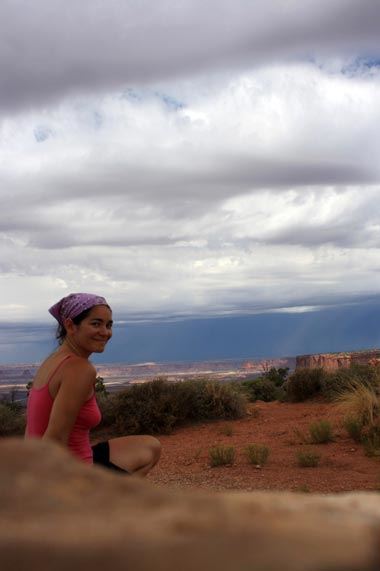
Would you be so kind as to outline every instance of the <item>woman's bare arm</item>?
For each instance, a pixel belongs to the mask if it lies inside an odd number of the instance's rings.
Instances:
[[[66,446],[71,432],[79,412],[84,402],[90,398],[93,391],[96,378],[96,372],[93,366],[89,362],[82,359],[75,359],[69,361],[63,370],[62,380],[51,411],[49,423],[42,439],[51,439]]]

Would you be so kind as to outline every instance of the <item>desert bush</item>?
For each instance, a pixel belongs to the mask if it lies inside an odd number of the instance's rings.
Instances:
[[[332,372],[328,372],[321,369],[297,369],[288,379],[285,384],[287,395],[287,400],[294,402],[299,402],[304,401],[317,395],[321,395],[327,399],[333,400],[341,394],[351,389],[353,384],[364,384],[365,386],[372,387],[375,392],[380,389],[380,367],[368,365],[354,364],[347,368],[341,368]]]
[[[97,395],[102,394],[108,394],[108,392],[104,383],[104,378],[100,376],[98,376],[96,377],[95,388],[95,393],[96,391]]]
[[[286,389],[287,399],[291,402],[301,402],[315,396],[321,392],[322,382],[327,373],[322,368],[308,369],[297,369],[292,375],[290,375],[286,383]]]
[[[201,420],[228,419],[232,419],[241,418],[246,412],[246,408],[247,400],[239,391],[235,383],[230,384],[207,380],[201,381],[195,380],[193,381],[187,381],[188,385],[184,386],[185,392],[191,393],[195,391],[197,409],[189,408],[187,417],[193,421]],[[184,383],[177,384],[179,395],[181,392],[181,387]]]
[[[332,427],[330,422],[326,420],[323,420],[313,423],[309,426],[310,441],[315,444],[321,444],[329,442],[333,440],[332,431]]]
[[[275,368],[273,367],[263,375],[263,378],[269,380],[278,387],[282,387],[287,379],[289,371],[289,368]]]
[[[263,377],[259,377],[255,380],[243,381],[241,384],[242,389],[245,393],[250,401],[254,402],[258,400],[269,402],[276,400],[282,400],[285,394],[283,390],[279,387],[271,380],[267,378]]]
[[[350,366],[350,368],[342,368],[332,372],[326,373],[323,378],[321,384],[321,393],[329,400],[334,400],[337,395],[345,391],[349,386],[355,375],[353,371]]]
[[[131,386],[121,392],[110,395],[101,402],[101,410],[106,412],[102,426],[113,426],[116,433],[124,434],[155,433],[170,433],[176,425],[186,422],[193,422],[205,420],[228,419],[242,418],[246,411],[246,398],[230,385],[206,380],[191,380],[179,383],[168,382],[164,379],[157,379],[151,382]]]
[[[379,366],[375,366],[360,364],[353,364],[348,368],[341,368],[333,372],[325,374],[322,380],[321,387],[321,393],[328,399],[333,400],[341,394],[351,390],[353,384],[363,384],[366,386],[371,387],[376,391],[380,386],[380,370]]]
[[[269,449],[267,446],[260,444],[251,444],[246,447],[245,451],[248,459],[250,463],[259,466],[263,466],[267,461],[269,454]]]
[[[343,425],[348,434],[353,440],[357,442],[361,442],[363,434],[363,422],[359,419],[353,416],[347,415],[343,421]]]
[[[218,446],[214,446],[209,449],[209,455],[210,463],[211,467],[214,467],[224,465],[233,465],[235,458],[235,451],[234,447],[230,446],[224,446],[220,445]]]
[[[302,451],[298,451],[296,455],[298,464],[301,467],[317,467],[320,461],[320,455],[314,451],[312,450],[306,450]]]
[[[96,399],[102,415],[102,419],[100,427],[109,427],[115,424],[116,418],[115,414],[116,408],[116,401],[117,393],[105,393],[101,392],[96,395]]]
[[[0,437],[11,436],[19,436],[23,434],[25,430],[25,426],[26,422],[25,417],[25,410],[22,406],[17,403],[2,401],[0,404]]]

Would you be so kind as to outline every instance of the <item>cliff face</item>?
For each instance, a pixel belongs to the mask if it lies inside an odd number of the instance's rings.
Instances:
[[[343,367],[348,367],[352,364],[366,364],[375,365],[380,364],[380,350],[370,350],[366,351],[318,354],[297,356],[296,361],[296,369],[305,368],[322,368],[328,371],[333,371]]]

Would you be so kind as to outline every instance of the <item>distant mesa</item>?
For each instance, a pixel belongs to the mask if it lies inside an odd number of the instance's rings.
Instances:
[[[309,368],[321,368],[327,371],[334,371],[340,368],[347,368],[352,364],[375,365],[380,364],[380,349],[373,349],[375,350],[370,350],[347,352],[317,354],[296,356],[296,369]]]
[[[287,367],[293,369],[294,367],[294,358],[284,357],[286,358],[261,359],[256,361],[250,360],[244,362],[240,368],[244,371],[265,372],[273,368]]]
[[[252,361],[247,361],[243,363],[242,368],[244,370],[253,370],[257,369],[257,363],[256,363]]]

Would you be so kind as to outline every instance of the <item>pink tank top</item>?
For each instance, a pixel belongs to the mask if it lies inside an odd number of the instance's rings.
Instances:
[[[78,457],[85,462],[89,463],[93,463],[93,456],[89,436],[90,429],[95,427],[101,421],[101,414],[94,395],[82,405],[77,417],[71,433],[69,437],[68,446],[74,455]],[[68,355],[61,361],[53,372],[48,381],[44,386],[38,389],[32,387],[29,393],[27,405],[27,436],[41,438],[47,429],[54,400],[51,396],[49,390],[49,385],[52,379],[58,370],[62,365],[72,355]]]

